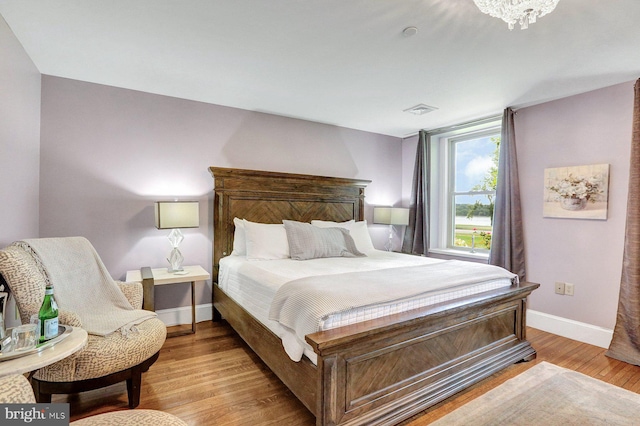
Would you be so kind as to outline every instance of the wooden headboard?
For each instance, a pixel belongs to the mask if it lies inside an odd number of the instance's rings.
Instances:
[[[256,222],[267,223],[280,223],[285,219],[307,222],[316,219],[333,221],[362,220],[364,213],[364,190],[369,180],[352,179],[227,168],[209,167],[214,180],[214,189],[215,193],[213,219],[214,223],[213,270],[216,279],[220,259],[232,252],[234,230],[233,219],[237,217]]]

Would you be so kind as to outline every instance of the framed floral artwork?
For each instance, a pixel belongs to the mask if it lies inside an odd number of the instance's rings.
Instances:
[[[598,164],[593,165],[553,168],[545,169],[544,178],[544,196],[543,217],[591,219],[607,220],[607,214],[609,170],[609,164]]]

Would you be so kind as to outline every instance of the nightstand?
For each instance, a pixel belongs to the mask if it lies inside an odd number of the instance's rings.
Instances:
[[[195,309],[195,282],[200,281],[209,280],[210,275],[205,269],[198,265],[193,266],[184,266],[184,270],[178,273],[168,272],[166,268],[160,268],[152,269],[148,267],[144,267],[139,270],[132,271],[128,271],[126,275],[126,282],[133,282],[135,281],[142,282],[143,288],[143,309],[155,311],[154,294],[154,287],[158,285],[181,283],[191,283],[192,325],[191,331],[169,333],[167,337],[195,333],[196,328]]]

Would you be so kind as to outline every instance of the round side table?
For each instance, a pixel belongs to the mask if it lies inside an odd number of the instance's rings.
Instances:
[[[38,352],[0,362],[0,377],[13,374],[22,374],[30,372],[51,364],[69,356],[83,348],[87,342],[87,333],[84,329],[75,327],[67,337],[53,345]]]

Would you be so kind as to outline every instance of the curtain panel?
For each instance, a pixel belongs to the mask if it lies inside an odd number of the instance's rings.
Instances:
[[[496,193],[494,208],[492,240],[488,263],[502,267],[518,275],[521,281],[525,281],[525,254],[519,183],[516,150],[514,118],[515,114],[511,108],[506,108],[503,113]]]
[[[409,217],[409,223],[405,230],[402,248],[402,252],[414,254],[427,255],[429,232],[428,192],[427,177],[430,166],[429,161],[429,136],[425,130],[419,132],[418,139],[410,208]]]
[[[635,83],[635,95],[633,115],[633,124],[630,159],[630,169],[625,238],[621,281],[617,317],[612,341],[605,355],[635,365],[640,365],[640,165],[640,78]]]

